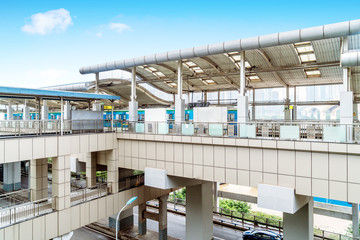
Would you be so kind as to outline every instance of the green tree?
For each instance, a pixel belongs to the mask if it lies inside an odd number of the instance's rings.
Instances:
[[[235,211],[239,212],[248,213],[250,212],[251,207],[248,203],[240,201],[228,199],[220,199],[220,208],[222,208],[223,209],[225,213],[229,213],[230,215],[230,211]]]

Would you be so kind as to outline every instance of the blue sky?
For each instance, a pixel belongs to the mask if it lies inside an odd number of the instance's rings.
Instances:
[[[81,66],[166,51],[223,41],[315,26],[360,18],[360,4],[356,1],[242,1],[238,0],[206,1],[124,1],[120,0],[114,1],[66,1],[24,1],[2,1],[0,11],[0,68],[1,72],[0,85],[11,86],[36,87],[83,81],[94,79],[93,75],[80,75],[78,70]]]

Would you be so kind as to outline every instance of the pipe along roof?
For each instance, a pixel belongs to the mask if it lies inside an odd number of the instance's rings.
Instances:
[[[121,70],[127,69],[133,67],[179,60],[212,55],[232,52],[265,48],[288,44],[293,44],[302,42],[319,40],[346,36],[358,34],[360,33],[360,19],[354,20],[315,27],[296,30],[255,37],[222,42],[218,43],[166,52],[145,56],[132,58],[116,61],[107,62],[102,64],[98,64],[90,66],[85,66],[79,69],[81,74],[86,74],[114,70],[118,69]]]

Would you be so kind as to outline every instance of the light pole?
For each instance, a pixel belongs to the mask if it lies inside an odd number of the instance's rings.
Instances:
[[[116,224],[115,222],[116,226],[116,240],[118,240],[118,220],[120,215],[123,210],[124,209],[133,202],[137,199],[137,197],[133,197],[129,200],[128,201],[119,212],[116,219]]]

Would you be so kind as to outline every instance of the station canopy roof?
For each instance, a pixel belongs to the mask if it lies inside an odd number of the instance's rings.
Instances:
[[[121,98],[118,96],[103,94],[87,93],[83,92],[65,91],[42,89],[19,88],[15,87],[6,87],[0,86],[0,102],[2,105],[6,105],[9,103],[9,99],[13,99],[13,104],[23,104],[24,100],[28,100],[28,105],[34,107],[36,106],[36,99],[48,100],[49,104],[48,105],[53,107],[58,108],[59,104],[58,103],[61,99],[61,98],[65,101],[74,101],[78,103],[76,104],[83,107],[88,106],[88,102],[94,100],[116,101],[120,101]]]
[[[80,73],[85,74],[116,70],[131,71],[131,67],[136,67],[136,72],[139,82],[145,82],[160,90],[169,93],[177,93],[177,62],[181,59],[183,66],[183,90],[192,92],[228,90],[237,90],[240,86],[240,52],[245,50],[246,85],[247,89],[293,86],[303,86],[318,85],[339,84],[343,82],[343,73],[341,65],[341,59],[343,37],[348,37],[349,51],[360,49],[360,20],[354,20],[345,22],[298,30],[219,43],[168,52],[104,63],[91,66],[81,67]],[[355,78],[359,76],[360,67],[356,66],[351,68]],[[112,85],[115,91],[120,89]]]

